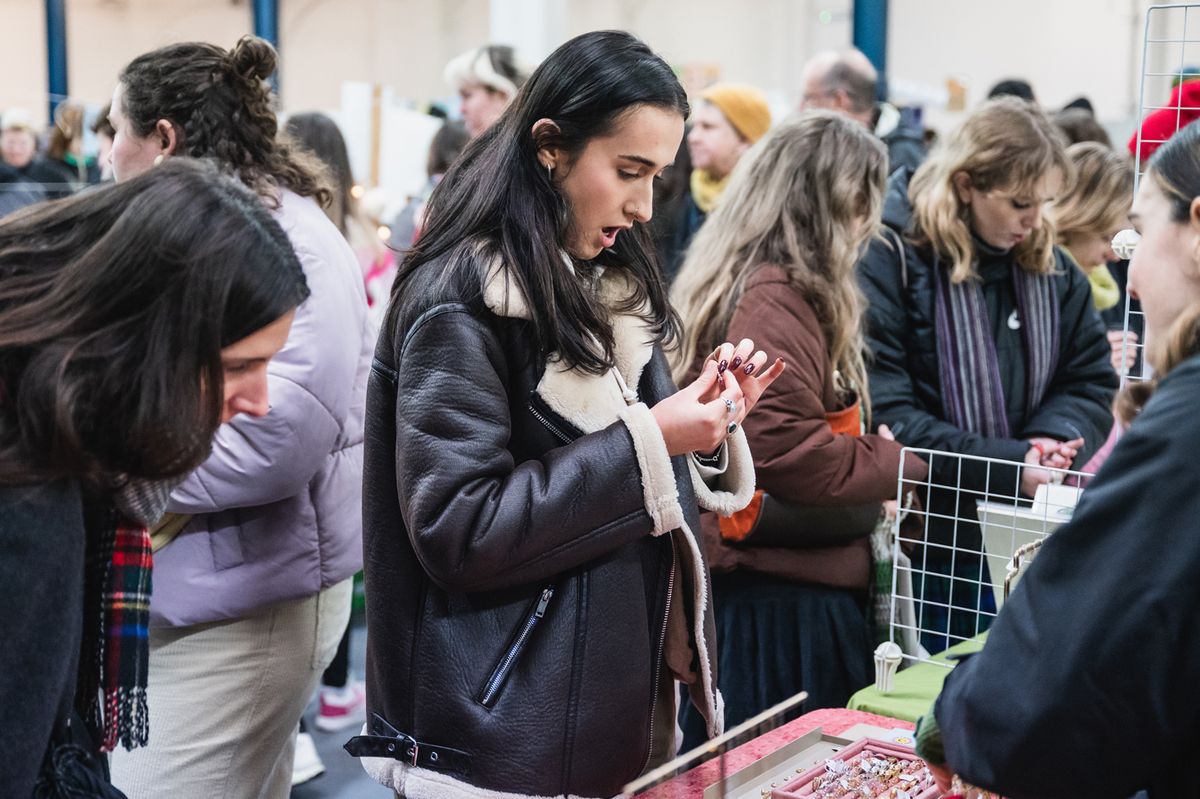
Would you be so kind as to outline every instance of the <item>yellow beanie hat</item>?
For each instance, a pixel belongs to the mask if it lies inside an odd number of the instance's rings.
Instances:
[[[751,143],[755,142],[767,132],[771,123],[771,116],[765,95],[757,88],[745,84],[722,82],[710,86],[701,93],[700,99],[710,102],[720,110],[738,132]]]

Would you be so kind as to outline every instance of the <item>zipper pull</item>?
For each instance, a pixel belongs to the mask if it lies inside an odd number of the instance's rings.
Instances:
[[[542,592],[541,597],[535,610],[535,617],[539,619],[543,617],[547,608],[554,591],[553,587],[547,587]]]

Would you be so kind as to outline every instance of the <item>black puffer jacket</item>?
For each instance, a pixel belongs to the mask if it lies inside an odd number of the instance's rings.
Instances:
[[[1112,426],[1111,401],[1118,381],[1110,363],[1104,326],[1094,308],[1087,278],[1056,248],[1060,328],[1057,370],[1038,408],[1026,407],[1026,354],[1016,315],[1017,307],[1007,254],[986,251],[982,244],[979,268],[992,327],[1012,439],[990,438],[957,428],[947,420],[942,402],[935,325],[934,259],[930,250],[903,237],[913,213],[907,195],[910,171],[902,170],[890,177],[883,222],[903,238],[904,258],[895,249],[893,236],[873,241],[859,266],[860,281],[868,299],[869,382],[875,422],[889,425],[898,440],[908,446],[1020,462],[1030,448],[1028,438],[1043,435],[1066,441],[1082,436],[1086,442],[1075,463],[1081,466],[1104,441]],[[961,462],[963,485],[1013,496],[1016,470],[991,469],[991,481],[988,485],[986,465],[942,457],[929,463],[934,483],[955,484]],[[964,508],[942,510],[969,521],[975,518],[974,497],[965,494]],[[977,543],[977,530],[965,541],[960,527],[960,546]]]
[[[1194,476],[1200,433],[1194,400],[1200,392],[1200,357],[1192,357],[1169,373],[1081,498],[1071,521],[1051,535],[999,615],[982,652],[965,660],[947,677],[935,710],[948,763],[969,782],[1018,799],[1081,797],[1117,799],[1145,789],[1151,798],[1196,796],[1195,753],[1200,741],[1195,712],[1200,703],[1200,594],[1195,587],[1200,564],[1200,536],[1195,535],[1200,503]]]
[[[648,407],[675,390],[661,351],[635,317],[616,318],[617,369],[600,378],[562,370],[537,355],[525,301],[500,269],[469,263],[458,274],[489,273],[481,302],[464,301],[470,290],[423,288],[424,297],[407,297],[397,326],[381,334],[368,393],[364,490],[369,709],[395,730],[416,739],[414,767],[411,742],[380,736],[352,741],[349,747],[377,779],[409,797],[490,796],[489,791],[542,796],[611,796],[644,770],[653,745],[673,735],[672,672],[694,672],[693,697],[715,731],[721,727],[707,571],[697,539],[697,503],[728,513],[749,501],[754,474],[741,430],[731,440],[728,469],[720,479],[738,491],[710,491],[683,457],[670,458]],[[621,275],[609,269],[597,299],[611,304],[624,295]],[[688,652],[671,651],[668,616]]]

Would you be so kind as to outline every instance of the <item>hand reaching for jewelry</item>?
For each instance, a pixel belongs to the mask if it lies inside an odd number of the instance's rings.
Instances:
[[[784,371],[785,363],[779,358],[769,369],[763,369],[767,356],[761,351],[753,354],[753,342],[745,340],[736,348],[727,343],[720,348],[705,362],[703,370],[695,381],[654,406],[651,410],[661,430],[670,455],[715,451],[753,408],[769,385]],[[735,361],[738,367],[730,368]]]

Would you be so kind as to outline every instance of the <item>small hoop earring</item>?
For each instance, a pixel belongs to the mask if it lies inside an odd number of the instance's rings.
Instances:
[[[548,179],[553,184],[553,166],[547,163],[546,167],[547,171]]]
[[[159,154],[154,158],[153,163],[154,166],[159,166],[163,163],[164,159],[164,154]]]

